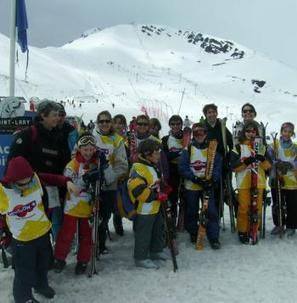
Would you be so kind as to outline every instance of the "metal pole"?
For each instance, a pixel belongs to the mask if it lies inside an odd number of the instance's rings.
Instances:
[[[16,0],[11,0],[11,14],[10,33],[10,69],[9,92],[9,96],[14,96],[15,94],[15,58],[16,38]]]

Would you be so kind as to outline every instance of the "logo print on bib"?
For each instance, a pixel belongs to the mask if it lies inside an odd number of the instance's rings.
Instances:
[[[24,205],[20,204],[21,205],[16,205],[12,211],[7,213],[9,214],[7,215],[12,216],[24,217],[26,216],[28,212],[30,212],[35,208],[37,204],[36,201],[32,201]]]

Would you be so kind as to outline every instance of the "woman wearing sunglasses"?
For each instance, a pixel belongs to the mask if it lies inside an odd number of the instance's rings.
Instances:
[[[258,131],[258,137],[260,137],[264,145],[265,144],[266,146],[266,130],[264,125],[261,121],[260,123],[255,121],[257,114],[255,107],[251,104],[249,103],[245,103],[242,107],[241,109],[242,121],[237,121],[233,127],[233,141],[234,145],[238,144],[242,129],[244,124],[248,122],[253,121],[256,123]]]
[[[255,219],[256,229],[257,231],[261,223],[261,218],[263,198],[263,193],[266,187],[266,173],[271,167],[270,161],[264,144],[257,140],[258,136],[258,124],[254,121],[249,121],[244,124],[239,140],[239,144],[236,145],[231,155],[231,165],[235,173],[238,192],[238,201],[239,205],[237,215],[237,228],[240,242],[244,244],[249,244],[250,242],[252,224],[250,218],[252,217],[251,210],[253,195],[252,193],[256,193],[256,210]],[[256,244],[257,240],[253,241],[253,244]]]
[[[108,224],[111,214],[115,209],[118,180],[124,177],[128,174],[128,164],[126,152],[124,144],[124,139],[118,134],[114,130],[112,126],[112,115],[107,111],[101,111],[97,117],[97,125],[93,133],[96,139],[96,144],[105,155],[112,169],[110,171],[111,176],[109,177],[114,180],[108,185],[104,184],[102,188],[102,204],[100,208],[101,215],[103,219],[99,227],[99,249],[102,254],[108,253],[105,243],[106,239]]]

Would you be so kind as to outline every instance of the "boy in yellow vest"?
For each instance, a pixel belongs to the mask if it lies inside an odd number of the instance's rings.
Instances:
[[[162,178],[160,171],[157,167],[160,157],[160,143],[155,140],[147,139],[139,143],[138,150],[138,161],[133,164],[128,182],[128,190],[131,200],[135,202],[137,214],[134,226],[135,238],[134,257],[136,266],[146,268],[155,269],[159,268],[158,264],[154,263],[153,260],[165,260],[169,257],[163,252],[164,244],[164,224],[163,217],[161,213],[161,203],[167,201],[168,196],[160,190],[160,185]]]

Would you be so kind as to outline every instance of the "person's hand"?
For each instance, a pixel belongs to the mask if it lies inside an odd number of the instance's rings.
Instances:
[[[193,180],[191,181],[194,183],[198,185],[202,185],[203,183],[203,179],[196,176],[195,176]]]
[[[168,199],[168,195],[167,194],[163,192],[159,192],[157,196],[157,200],[158,200],[162,203],[167,201]]]
[[[252,163],[256,162],[256,158],[255,157],[251,157],[251,156],[243,160],[243,163],[247,166],[251,165]]]
[[[80,188],[76,186],[73,182],[69,181],[67,181],[67,189],[71,194],[72,192],[75,196],[79,196],[80,192]]]
[[[261,162],[264,162],[265,161],[265,157],[263,155],[259,154],[257,154],[256,157],[257,160]]]

